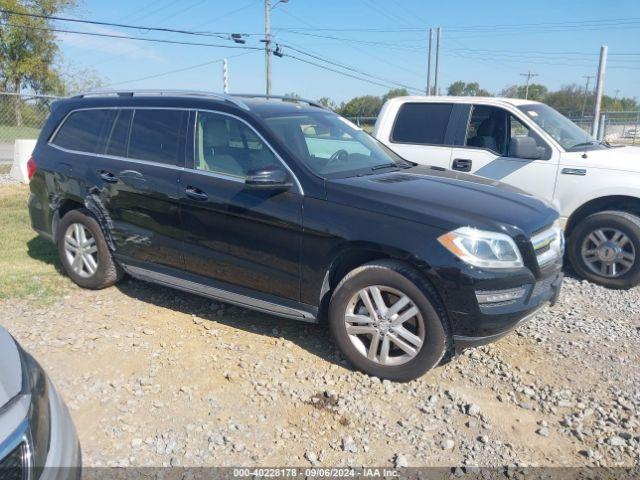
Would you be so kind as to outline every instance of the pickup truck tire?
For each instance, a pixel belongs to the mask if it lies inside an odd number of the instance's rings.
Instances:
[[[451,336],[446,313],[433,287],[411,266],[398,261],[382,260],[371,262],[358,267],[345,276],[335,289],[329,305],[329,326],[334,340],[343,355],[358,369],[375,377],[397,381],[407,381],[417,378],[438,364],[450,347]]]
[[[578,274],[592,282],[612,289],[628,289],[640,284],[640,217],[623,211],[604,211],[590,215],[576,225],[568,240],[568,254],[570,262]]]
[[[61,220],[57,229],[56,241],[61,262],[67,274],[75,283],[84,288],[91,289],[101,289],[111,286],[121,279],[124,273],[121,267],[115,263],[102,231],[97,221],[88,210],[84,209],[70,210]]]

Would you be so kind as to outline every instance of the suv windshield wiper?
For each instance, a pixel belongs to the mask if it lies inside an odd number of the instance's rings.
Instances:
[[[394,168],[392,167],[399,168],[410,168],[411,165],[405,164],[388,163],[386,164],[382,164],[375,166],[371,167],[371,170],[374,171],[386,168]]]

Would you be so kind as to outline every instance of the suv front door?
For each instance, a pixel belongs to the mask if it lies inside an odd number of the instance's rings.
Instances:
[[[489,105],[472,105],[465,125],[460,124],[459,129],[466,129],[464,146],[453,147],[450,168],[459,171],[468,172],[510,184],[551,201],[553,200],[559,159],[558,153],[552,148],[520,118],[502,108]],[[515,158],[509,154],[511,139],[516,137],[529,137],[535,140],[540,155],[538,159]]]
[[[183,174],[181,182],[181,219],[185,245],[184,249],[185,265],[187,271],[218,282],[296,301],[300,299],[299,265],[302,237],[302,193],[293,181],[290,189],[250,189],[245,184],[246,173],[272,166],[285,169],[283,163],[257,132],[242,119],[222,112],[199,111],[191,125],[190,139],[193,147],[193,161]]]

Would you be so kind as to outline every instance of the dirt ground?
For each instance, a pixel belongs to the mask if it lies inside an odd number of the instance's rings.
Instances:
[[[385,383],[351,370],[336,352],[324,327],[272,317],[130,279],[104,291],[86,291],[70,285],[55,302],[45,305],[22,297],[0,301],[1,323],[41,362],[66,400],[78,429],[86,466],[219,466],[230,465],[275,466],[294,465],[525,466],[632,465],[640,463],[640,288],[629,292],[610,291],[569,277],[560,303],[494,345],[467,351],[418,380],[404,384]]]

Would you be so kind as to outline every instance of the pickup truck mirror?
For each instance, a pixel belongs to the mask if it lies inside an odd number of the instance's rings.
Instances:
[[[247,188],[256,189],[287,190],[292,186],[287,172],[282,168],[275,166],[271,166],[260,169],[249,171],[245,178],[245,184]]]
[[[535,139],[527,136],[515,136],[510,139],[509,148],[509,156],[513,158],[529,159],[534,160],[542,157],[541,149],[539,148]]]

